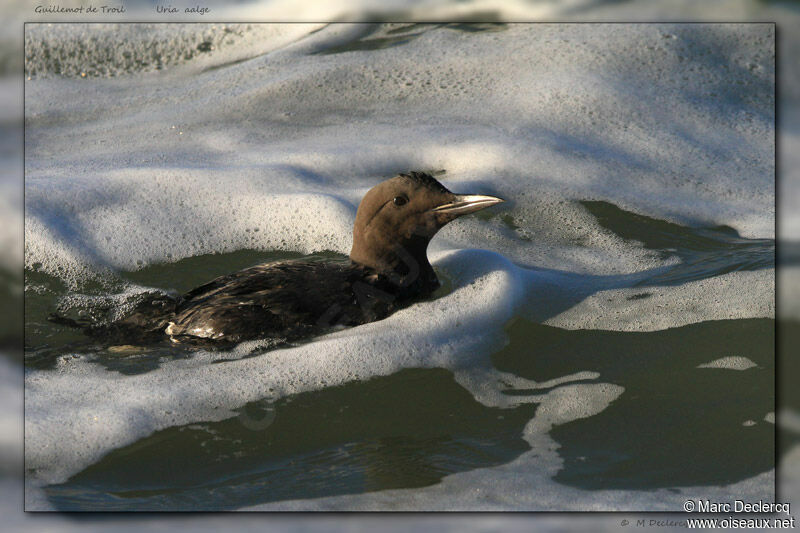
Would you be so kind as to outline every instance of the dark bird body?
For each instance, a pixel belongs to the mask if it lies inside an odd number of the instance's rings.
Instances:
[[[430,295],[440,284],[426,256],[428,243],[438,229],[457,217],[503,201],[489,196],[461,196],[453,194],[427,173],[411,172],[388,180],[371,189],[360,203],[356,218],[350,261],[286,261],[263,264],[218,278],[177,298],[162,295],[146,297],[125,317],[109,324],[82,325],[68,319],[53,317],[54,321],[81,327],[86,334],[112,342],[141,342],[168,338],[174,342],[234,343],[250,339],[274,338],[290,340],[319,333],[335,326],[348,327],[382,319],[415,300]]]

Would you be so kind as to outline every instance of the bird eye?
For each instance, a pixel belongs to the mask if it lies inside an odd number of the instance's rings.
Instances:
[[[401,206],[405,205],[408,201],[408,199],[404,196],[398,196],[394,197],[393,202],[396,206]]]

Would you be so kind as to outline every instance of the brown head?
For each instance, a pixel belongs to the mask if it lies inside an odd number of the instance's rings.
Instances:
[[[426,255],[428,244],[437,231],[456,218],[504,201],[496,197],[479,195],[458,195],[451,192],[430,175],[422,172],[412,172],[408,174],[401,174],[377,185],[368,191],[359,205],[354,226],[353,245],[350,255],[351,260],[384,273],[405,276],[416,271],[421,274],[433,273]]]

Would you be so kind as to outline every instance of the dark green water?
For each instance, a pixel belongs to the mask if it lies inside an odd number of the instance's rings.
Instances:
[[[59,509],[151,510],[188,509],[230,509],[267,502],[431,485],[447,474],[508,462],[530,448],[521,437],[523,428],[535,413],[535,405],[527,404],[511,410],[482,407],[442,369],[410,369],[388,377],[302,394],[271,404],[255,402],[241,409],[241,416],[216,423],[192,424],[159,432],[132,445],[115,451],[63,484],[47,487],[49,500]],[[625,386],[625,393],[601,414],[557,426],[550,432],[565,463],[555,481],[586,489],[643,489],[732,483],[771,469],[774,464],[774,426],[761,420],[766,412],[774,411],[774,321],[766,319],[709,322],[651,333],[568,331],[519,320],[508,328],[509,344],[492,358],[496,368],[542,382],[581,369],[600,371],[603,381]],[[750,359],[758,366],[742,371],[695,367],[734,352]],[[758,422],[752,426],[742,425],[747,419]]]
[[[775,411],[774,321],[770,319],[711,321],[656,332],[572,331],[536,324],[520,319],[509,327],[509,345],[492,357],[496,368],[538,381],[543,381],[567,374],[577,368],[599,372],[603,381],[623,386],[625,393],[601,414],[556,426],[550,434],[562,447],[558,451],[566,463],[555,479],[562,483],[588,489],[644,489],[663,487],[728,484],[767,470],[774,465],[774,425],[763,421],[764,414]],[[742,371],[696,367],[733,354],[750,359],[756,366]],[[526,348],[535,350],[536,357],[520,357]],[[742,425],[747,420],[758,422],[751,426]]]
[[[262,503],[437,484],[445,475],[508,463],[530,448],[522,432],[537,410],[534,403],[506,410],[484,406],[456,382],[447,369],[407,369],[392,375],[291,396],[272,403],[257,401],[240,408],[238,416],[221,422],[191,424],[163,430],[113,452],[65,482],[44,488],[52,506],[62,510],[224,510]],[[490,358],[494,368],[539,382],[583,371],[599,372],[599,381],[624,386],[624,393],[601,413],[553,427],[550,434],[564,463],[553,481],[584,489],[648,490],[658,488],[731,484],[771,469],[775,462],[775,426],[762,418],[775,410],[775,320],[763,319],[710,321],[654,332],[573,331],[541,325],[519,316],[506,325],[507,344]],[[733,271],[773,267],[774,242],[744,239],[730,228],[691,228],[635,214],[603,202],[584,202],[584,206],[611,232],[680,261],[636,283],[647,298],[646,287],[676,285]],[[26,283],[37,288],[26,293],[26,368],[53,371],[59,357],[77,350],[107,368],[126,374],[144,373],[158,367],[163,358],[192,358],[193,351],[163,345],[121,353],[88,343],[79,334],[46,322],[46,317],[69,292],[59,280],[38,272],[26,272]],[[210,255],[147,267],[79,288],[83,294],[99,296],[119,290],[129,282],[158,289],[183,291],[222,274],[264,261],[299,255],[248,251]],[[742,371],[697,367],[725,356],[744,356],[757,365]],[[88,315],[105,313],[104,305],[84,303],[76,307]],[[511,394],[526,394],[534,391],[507,391]]]
[[[230,509],[266,502],[430,485],[438,482],[446,474],[508,462],[529,447],[520,437],[520,429],[533,415],[535,407],[528,405],[511,410],[492,409],[480,405],[443,370],[411,369],[383,378],[298,395],[272,405],[255,402],[242,408],[240,417],[216,423],[195,424],[161,431],[135,444],[113,452],[66,483],[49,487],[46,492],[56,507],[66,509],[99,507],[111,510]]]

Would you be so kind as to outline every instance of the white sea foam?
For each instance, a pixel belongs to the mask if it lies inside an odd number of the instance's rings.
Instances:
[[[86,194],[83,182],[61,184],[68,208],[55,210],[46,197],[51,187],[41,182],[32,182],[26,190],[31,197],[26,203],[31,222],[26,226],[27,266],[38,263],[37,268],[47,272],[71,267],[81,277],[89,264],[132,271],[153,262],[169,261],[210,252],[227,252],[245,248],[274,249],[308,252],[323,250],[349,251],[355,206],[331,195],[302,193],[290,194],[274,194],[272,187],[256,181],[232,187],[208,171],[166,172],[151,169],[147,171],[110,173],[103,174],[102,201],[95,194]],[[76,243],[64,237],[64,232],[75,232],[83,237]],[[50,219],[52,224],[42,227],[39,219]],[[51,235],[51,226],[62,234]]]
[[[697,368],[710,368],[736,370],[743,371],[757,366],[753,361],[745,357],[737,356],[728,356],[706,363],[697,366]]]
[[[27,82],[27,220],[76,234],[58,236],[63,245],[77,247],[80,260],[130,267],[140,261],[171,260],[169,255],[228,250],[247,242],[258,248],[276,247],[275,237],[294,208],[302,221],[334,232],[319,244],[346,251],[348,222],[320,204],[271,210],[275,195],[287,191],[325,195],[353,209],[363,191],[382,177],[413,168],[446,168],[445,184],[462,193],[491,189],[513,201],[512,216],[528,241],[522,244],[500,223],[448,228],[441,238],[453,238],[461,246],[480,242],[497,245],[516,260],[545,267],[597,273],[632,272],[653,265],[653,255],[602,230],[571,199],[604,199],[627,209],[683,223],[728,224],[748,236],[773,236],[774,217],[771,26],[719,26],[701,31],[687,26],[589,26],[511,25],[506,31],[469,34],[446,29],[424,32],[406,45],[371,51],[368,63],[362,54],[306,55],[336,45],[352,27],[334,25],[282,48],[229,67],[190,77],[176,74],[123,80],[35,79]],[[40,242],[46,231],[27,231],[28,261],[50,266],[59,246]],[[306,249],[319,238],[301,233],[286,240],[283,249]],[[730,84],[748,86],[746,106]],[[717,58],[714,63],[693,52],[699,45]],[[246,233],[260,226],[260,236]]]
[[[560,461],[546,432],[551,425],[600,412],[623,391],[580,368],[548,385],[559,387],[541,396],[535,392],[545,386],[492,370],[489,355],[504,343],[503,326],[517,314],[564,327],[656,329],[714,318],[774,316],[773,271],[738,273],[676,287],[657,287],[658,298],[628,300],[630,282],[668,265],[658,254],[601,227],[577,200],[605,200],[630,211],[683,224],[732,226],[748,237],[774,236],[772,26],[584,25],[512,25],[500,32],[466,33],[444,28],[412,34],[404,45],[362,52],[318,54],[346,43],[370,28],[333,25],[311,35],[254,30],[246,61],[204,71],[245,57],[236,46],[220,46],[205,64],[192,62],[158,73],[116,62],[113,80],[80,76],[80,61],[57,77],[43,64],[26,86],[26,265],[60,276],[78,288],[87,278],[208,252],[244,249],[348,252],[356,204],[370,185],[399,171],[447,169],[442,182],[458,193],[495,193],[509,200],[506,212],[457,221],[434,239],[429,256],[455,288],[447,297],[414,305],[385,320],[325,336],[310,344],[211,366],[212,353],[167,363],[145,375],[123,376],[76,357],[54,371],[29,371],[26,377],[26,465],[36,483],[59,482],[115,449],[168,426],[230,417],[242,404],[389,374],[410,367],[444,367],[482,403],[503,408],[526,401],[542,404],[524,434],[536,451],[500,468],[448,477],[439,488],[288,504],[292,507],[389,508],[394,495],[402,508],[550,508],[667,508],[686,495],[611,493],[584,495],[567,488],[534,502],[530,483],[549,488]],[[719,490],[719,494],[764,495],[771,473]],[[126,41],[134,52],[152,42],[153,34],[129,32]],[[102,29],[90,57],[112,47],[113,34]],[[524,397],[502,393],[507,383],[532,393]],[[655,317],[650,306],[657,302],[669,308]],[[386,31],[363,39],[387,38]],[[39,46],[50,38],[38,32]]]
[[[658,286],[603,290],[588,296],[575,306],[544,322],[549,325],[570,329],[600,329],[622,331],[652,331],[681,326],[707,320],[718,320],[767,317],[775,318],[775,272],[773,268],[748,272],[735,272],[671,287]]]
[[[101,76],[105,77],[183,67],[193,71],[218,66],[220,61],[235,62],[273,51],[321,27],[324,24],[222,24],[218,23],[177,25],[159,24],[132,25],[128,24],[79,24],[65,25],[42,23],[31,23],[25,29],[25,70],[28,77],[52,76],[89,77]]]

